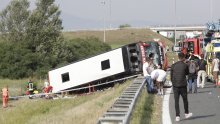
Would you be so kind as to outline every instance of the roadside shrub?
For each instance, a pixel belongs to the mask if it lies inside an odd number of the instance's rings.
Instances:
[[[37,61],[32,61],[36,59],[37,59],[35,55],[31,53],[28,49],[24,48],[21,44],[15,43],[5,42],[1,42],[0,45],[0,66],[0,76],[4,78],[16,78],[16,79],[30,76],[33,72]]]
[[[69,63],[92,56],[102,53],[111,49],[112,48],[108,45],[102,42],[97,38],[93,37],[88,37],[90,38],[80,39],[74,39],[67,41],[66,42],[62,44],[62,46],[56,54],[45,55],[45,53],[38,52],[34,52],[26,47],[25,42],[14,43],[10,42],[0,42],[0,71],[0,77],[5,78],[14,79],[18,79],[30,77],[42,77],[46,78],[46,76],[49,70],[56,67],[63,66]],[[44,59],[41,58],[44,57]]]
[[[92,37],[87,37],[89,38],[82,39],[80,38],[74,39],[67,41],[66,46],[66,52],[65,52],[67,56],[65,58],[68,63],[72,62],[89,57],[105,52],[111,50],[111,48],[108,44],[101,42],[98,38]]]
[[[121,29],[131,27],[131,25],[127,24],[122,24],[124,25],[120,25],[119,28]]]

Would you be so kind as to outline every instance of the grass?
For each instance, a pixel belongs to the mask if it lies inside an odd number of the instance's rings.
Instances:
[[[26,90],[25,86],[26,82],[28,82],[29,79],[26,78],[26,79],[13,80],[9,79],[0,79],[0,89],[2,89],[4,87],[8,86],[9,94],[9,96],[19,96],[24,95]],[[43,86],[43,84],[42,80],[36,79],[32,80],[37,83],[38,90],[39,88],[40,90]],[[2,103],[2,97],[0,94],[0,106]]]
[[[0,88],[2,88],[8,86],[9,94],[11,96],[15,96],[22,95],[24,94],[26,89],[25,87],[25,83],[28,82],[29,79],[21,79],[17,80],[5,79],[0,79]],[[37,79],[32,80],[37,83],[38,90],[39,88],[40,90],[42,86],[43,88],[43,81],[38,79]]]
[[[151,41],[155,39],[159,39],[162,41],[164,41],[165,45],[169,46],[170,50],[167,54],[169,60],[171,63],[174,57],[176,61],[177,60],[176,55],[171,51],[172,45],[173,47],[173,42],[172,42],[166,38],[161,35],[154,32],[149,29],[135,29],[129,28],[127,29],[111,30],[107,30],[106,33],[106,43],[110,45],[113,48],[117,48],[126,44],[127,44],[140,41]],[[65,39],[83,38],[90,37],[96,37],[103,41],[103,31],[89,31],[84,30],[84,31],[66,32],[63,33]],[[169,64],[171,64],[170,62]]]
[[[168,63],[170,67],[173,63],[173,61],[176,62],[178,61],[178,57],[177,57],[176,53],[175,53],[171,51],[169,51],[168,53],[167,51]]]
[[[104,91],[78,97],[70,99],[60,99],[56,100],[36,99],[31,100],[29,99],[20,99],[17,101],[10,101],[9,104],[11,106],[6,109],[0,109],[0,123],[3,124],[14,124],[16,121],[16,124],[45,124],[49,123],[62,124],[76,123],[77,124],[93,124],[97,123],[98,118],[101,117],[104,112],[112,105],[115,100],[130,83],[132,81],[128,81],[125,83],[121,84],[117,84],[114,88],[108,89]]]
[[[131,117],[130,123],[133,124],[160,124],[161,122],[161,107],[162,99],[159,97],[153,94],[148,94],[146,90],[146,88],[144,88],[141,93],[136,104],[132,114]]]
[[[162,36],[161,35],[154,32],[149,29],[134,29],[130,28],[128,29],[111,30],[107,30],[106,33],[106,43],[112,46],[112,48],[120,47],[121,46],[125,44],[141,41],[151,41],[155,39],[155,38],[165,42],[166,44],[167,45],[171,47],[173,43],[166,38]],[[63,34],[66,39],[82,38],[89,37],[96,37],[103,41],[103,31],[77,31],[75,32],[64,32]]]
[[[113,104],[115,100],[122,92],[126,87],[130,85],[131,81],[128,81],[122,84],[116,84],[114,88],[107,89],[104,91],[69,99],[48,100],[44,99],[39,99],[41,98],[31,100],[27,98],[20,99],[17,101],[10,101],[8,109],[0,109],[0,113],[2,113],[0,116],[0,123],[9,124],[14,124],[15,121],[18,124],[45,124],[49,123],[64,124],[72,123],[83,124],[95,124],[100,116],[101,117],[104,112]],[[146,92],[146,88],[144,88],[141,93],[139,97],[133,113],[131,119],[131,124],[156,124],[160,123],[161,113],[161,98]]]

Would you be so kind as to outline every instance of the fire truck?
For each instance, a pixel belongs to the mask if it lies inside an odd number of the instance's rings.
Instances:
[[[204,52],[203,49],[203,38],[201,37],[196,37],[194,38],[189,38],[185,39],[182,43],[184,44],[182,44],[182,48],[181,50],[184,54],[191,53],[195,55],[201,56],[200,55]]]
[[[204,50],[203,37],[201,36],[196,36],[198,37],[191,38],[187,38],[183,40],[178,42],[176,45],[176,47],[177,49],[173,51],[180,52],[181,52],[185,54],[185,55],[189,55],[190,53],[196,55],[194,56],[198,56],[198,57],[205,52]]]

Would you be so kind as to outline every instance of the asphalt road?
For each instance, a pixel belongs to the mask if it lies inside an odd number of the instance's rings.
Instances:
[[[172,123],[175,124],[220,124],[220,88],[214,88],[214,84],[209,82],[207,82],[204,88],[200,88],[198,89],[198,93],[194,94],[188,94],[189,107],[189,111],[193,113],[193,115],[191,118],[187,119],[184,118],[184,108],[182,98],[181,96],[179,102],[180,104],[180,113],[181,111],[180,119],[181,117],[180,122],[175,122],[175,113],[174,98],[173,91],[171,92],[169,100],[169,109]]]

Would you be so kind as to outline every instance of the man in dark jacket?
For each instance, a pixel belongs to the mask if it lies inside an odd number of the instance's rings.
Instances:
[[[183,100],[185,112],[185,118],[188,118],[192,116],[192,113],[189,113],[188,106],[187,89],[187,81],[186,77],[189,73],[189,69],[187,64],[183,61],[185,61],[185,55],[183,53],[179,53],[178,55],[179,61],[175,63],[171,66],[171,79],[173,87],[174,97],[175,103],[176,117],[176,121],[180,121],[180,117],[179,100],[179,96],[181,95]]]

